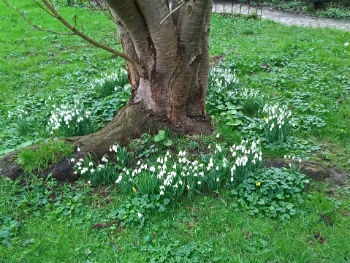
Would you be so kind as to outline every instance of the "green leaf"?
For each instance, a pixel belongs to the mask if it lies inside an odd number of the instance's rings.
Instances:
[[[159,130],[158,134],[154,136],[154,140],[155,142],[159,142],[164,140],[166,136],[165,130]]]
[[[162,145],[167,146],[171,146],[173,143],[174,142],[170,139],[168,139],[162,143],[164,144]]]
[[[232,120],[226,124],[232,126],[237,126],[242,125],[243,122],[241,120],[237,119],[233,120]]]

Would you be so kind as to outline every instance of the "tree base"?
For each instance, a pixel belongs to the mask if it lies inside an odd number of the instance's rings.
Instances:
[[[175,133],[191,135],[200,134],[209,134],[213,132],[213,127],[209,119],[204,116],[198,120],[187,118],[180,123],[170,123],[169,120],[162,116],[158,116],[146,108],[142,102],[135,104],[129,103],[119,111],[110,123],[99,131],[95,133],[83,136],[66,138],[66,141],[76,146],[80,151],[76,153],[75,158],[83,158],[89,154],[93,155],[100,159],[103,155],[108,154],[111,146],[117,143],[124,146],[128,144],[132,139],[140,137],[144,133],[156,134],[160,129],[169,130]],[[0,157],[0,176],[12,179],[18,178],[24,172],[16,162],[17,156],[22,149],[19,149]],[[39,175],[45,178],[50,174],[59,181],[74,181],[78,177],[74,174],[73,167],[73,163],[66,159],[58,163],[53,165]],[[38,146],[32,146],[28,148],[34,149]]]

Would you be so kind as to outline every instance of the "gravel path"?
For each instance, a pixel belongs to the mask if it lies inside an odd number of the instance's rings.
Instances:
[[[300,14],[288,13],[277,10],[270,7],[264,7],[257,9],[254,6],[249,9],[247,5],[233,4],[229,2],[224,3],[218,3],[214,4],[213,8],[213,12],[223,13],[221,12],[238,13],[246,14],[251,13],[257,13],[263,19],[273,20],[273,21],[287,25],[293,25],[305,27],[309,27],[332,28],[342,30],[350,32],[350,21],[336,20],[335,19],[323,18],[314,17]]]

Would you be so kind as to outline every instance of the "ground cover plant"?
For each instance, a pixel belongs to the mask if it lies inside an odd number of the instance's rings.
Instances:
[[[284,1],[276,0],[267,0],[263,1],[264,5],[272,6],[277,8],[288,12],[305,13],[315,16],[348,20],[350,19],[350,1],[346,0],[341,1],[319,0],[282,0]]]
[[[311,181],[300,173],[299,159],[312,159],[335,165],[349,172],[350,148],[350,109],[349,104],[350,34],[335,30],[288,27],[267,21],[212,15],[211,54],[215,63],[210,73],[207,108],[217,128],[215,135],[203,137],[177,137],[164,130],[155,135],[145,134],[125,147],[111,145],[111,155],[98,160],[92,156],[83,160],[66,159],[75,163],[76,172],[82,178],[73,184],[60,184],[49,176],[45,179],[37,179],[36,170],[44,167],[32,161],[33,152],[22,154],[22,162],[32,164],[23,178],[17,181],[0,180],[0,262],[248,262],[350,262],[350,247],[345,241],[350,238],[349,189]],[[74,135],[66,131],[81,131],[78,125],[88,119],[88,133],[104,125],[127,100],[130,92],[122,62],[74,38],[34,31],[15,14],[4,7],[0,9],[1,26],[1,56],[0,152],[5,153],[13,148],[39,142],[47,153],[60,149],[63,144],[51,139]],[[89,9],[61,6],[62,10],[72,16],[77,12],[87,18],[94,18],[89,31],[98,28],[99,38],[117,42],[117,38],[101,28],[113,27],[100,14]],[[271,169],[263,166],[264,159],[285,157],[292,167]],[[55,29],[60,27],[37,14],[36,21]],[[37,13],[22,1],[21,8],[30,13]],[[120,63],[121,67],[117,69],[111,67],[112,63]],[[39,150],[33,157],[41,156]]]

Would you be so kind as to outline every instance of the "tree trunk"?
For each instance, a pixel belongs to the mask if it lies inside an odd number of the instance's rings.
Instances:
[[[107,0],[113,18],[116,24],[120,37],[124,53],[140,66],[142,72],[132,63],[127,61],[129,79],[132,86],[132,95],[128,103],[115,117],[110,124],[97,133],[79,138],[70,138],[69,140],[77,144],[86,152],[93,152],[98,156],[104,154],[114,142],[123,144],[145,132],[155,132],[160,129],[169,129],[176,133],[185,134],[208,134],[213,130],[205,109],[205,101],[208,82],[209,64],[209,41],[210,17],[212,6],[211,0],[193,0],[184,2],[172,0],[134,0],[130,1],[120,0]]]
[[[92,153],[99,157],[108,152],[110,146],[116,142],[125,145],[133,138],[137,137],[146,132],[155,132],[160,129],[169,129],[176,133],[185,134],[207,134],[212,132],[213,128],[205,111],[205,101],[208,81],[209,63],[209,41],[210,17],[212,6],[212,0],[188,0],[184,1],[174,0],[107,0],[111,14],[118,30],[125,55],[130,58],[127,62],[128,74],[132,89],[132,95],[127,105],[117,113],[113,120],[105,127],[96,133],[80,137],[69,138],[66,140],[79,146],[81,150],[80,154],[81,158],[88,153]],[[0,172],[6,176],[15,177],[20,171],[13,162],[6,162],[9,158],[5,156],[0,159]],[[53,169],[57,166],[44,173],[53,172],[54,177],[62,179],[72,178],[72,167],[68,167],[70,162],[62,162],[59,169]],[[10,160],[14,159],[16,155],[12,154]]]

